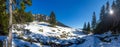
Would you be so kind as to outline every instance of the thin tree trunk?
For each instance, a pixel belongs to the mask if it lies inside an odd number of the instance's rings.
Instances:
[[[12,45],[12,0],[9,0],[9,15],[10,13],[9,22],[9,32],[8,43],[8,47],[11,47]]]

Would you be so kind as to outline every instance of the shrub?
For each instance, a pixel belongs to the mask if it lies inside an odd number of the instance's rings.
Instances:
[[[41,32],[43,32],[43,29],[38,30]]]
[[[52,30],[52,32],[55,32],[55,30]]]

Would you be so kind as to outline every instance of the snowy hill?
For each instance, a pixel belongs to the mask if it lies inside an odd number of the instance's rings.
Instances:
[[[75,44],[79,43],[78,44],[83,42],[83,41],[85,40],[80,38],[84,37],[82,36],[87,36],[85,35],[80,31],[72,28],[59,26],[54,27],[50,27],[50,24],[45,22],[31,22],[33,23],[26,24],[20,25],[22,24],[17,24],[17,26],[14,26],[13,32],[14,36],[14,41],[13,39],[14,43],[13,45],[16,46],[22,46],[26,45],[22,43],[24,42],[20,42],[23,41],[27,41],[26,40],[30,42],[36,43],[40,46],[41,45],[45,46],[46,44],[47,46],[54,45],[65,46]],[[18,41],[20,41],[19,44]],[[82,40],[83,40],[82,42],[81,40]],[[31,44],[27,43],[30,44],[28,46]]]
[[[103,34],[100,35],[96,34],[97,35],[91,34],[85,34],[81,31],[83,30],[66,27],[58,26],[54,27],[51,27],[49,23],[43,22],[30,22],[32,23],[24,24],[15,24],[13,28],[13,39],[12,44],[13,46],[11,47],[120,47],[120,35],[114,35],[110,33],[112,32],[107,32]],[[0,39],[2,38],[1,36]]]

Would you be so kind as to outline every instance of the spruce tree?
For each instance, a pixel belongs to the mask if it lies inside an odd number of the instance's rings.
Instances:
[[[120,34],[120,0],[116,0],[116,1],[115,5],[116,3],[115,8],[116,11],[115,14],[117,18],[116,19],[117,22],[116,23],[117,30],[119,31]]]
[[[49,21],[52,27],[55,27],[56,25],[56,18],[54,12],[52,11],[50,15],[50,21]]]
[[[84,32],[85,30],[86,32],[87,26],[85,21],[83,28]]]
[[[103,5],[100,12],[100,21],[103,21],[105,16],[105,6]]]
[[[93,12],[92,21],[92,30],[94,30],[96,25],[96,16],[95,12]]]
[[[90,23],[88,21],[87,28],[87,33],[90,33],[91,29],[90,27]]]
[[[0,35],[7,35],[8,33],[8,21],[9,17],[8,19],[8,13],[5,12],[7,12],[6,9],[7,11],[6,6],[6,0],[0,0]]]
[[[29,17],[29,20],[31,16],[30,17],[26,15],[31,15],[29,12],[25,12],[26,6],[31,6],[32,4],[31,0],[15,0],[11,2],[13,2],[13,4],[12,5],[14,9],[13,10],[13,21],[16,23],[25,23],[27,19],[28,22],[27,18]],[[32,18],[31,17],[31,19],[32,19]]]
[[[109,4],[108,0],[106,4],[106,8],[105,11],[106,9],[106,13],[109,13],[110,6],[109,8]]]

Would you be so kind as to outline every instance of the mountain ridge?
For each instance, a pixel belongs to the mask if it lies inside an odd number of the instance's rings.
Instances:
[[[41,15],[44,21],[49,21],[50,17],[48,15],[42,14],[33,14],[34,18],[38,21],[38,20],[40,17]],[[57,20],[55,21],[57,21],[57,25],[60,26],[72,28],[70,26],[66,25],[61,22]]]

